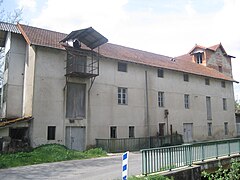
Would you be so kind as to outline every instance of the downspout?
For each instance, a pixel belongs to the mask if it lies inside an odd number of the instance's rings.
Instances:
[[[150,131],[149,116],[149,110],[148,95],[148,79],[147,81],[148,78],[147,71],[145,71],[145,81],[146,95],[146,119],[147,131],[147,135],[150,139]],[[150,141],[149,142],[150,144]]]

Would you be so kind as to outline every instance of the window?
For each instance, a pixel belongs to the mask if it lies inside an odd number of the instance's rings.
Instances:
[[[86,86],[85,84],[75,83],[69,83],[68,81],[67,86],[67,93],[66,110],[66,117],[70,119],[81,119],[85,117],[85,92]]]
[[[117,127],[115,126],[111,126],[110,129],[110,138],[117,138]]]
[[[123,72],[127,72],[127,63],[119,62],[118,63],[118,71]]]
[[[224,131],[225,135],[228,135],[228,122],[224,122]]]
[[[222,66],[218,66],[218,68],[219,72],[223,72]]]
[[[206,101],[207,113],[207,120],[212,120],[212,116],[211,107],[211,98],[210,97],[206,97]]]
[[[184,81],[188,82],[189,80],[189,75],[187,74],[183,74],[183,77]]]
[[[212,136],[212,123],[208,123],[208,136]]]
[[[48,140],[55,140],[56,126],[48,126],[47,139]]]
[[[221,81],[221,87],[224,88],[226,87],[225,81]]]
[[[158,92],[158,106],[160,107],[164,107],[164,92]]]
[[[11,51],[8,51],[5,56],[5,64],[4,71],[8,69],[9,65],[9,58],[10,54],[9,56],[10,52]]]
[[[158,68],[158,77],[159,77],[163,78],[164,76],[164,71],[161,67],[159,70]]]
[[[210,85],[210,79],[209,78],[205,78],[205,85]]]
[[[227,102],[226,98],[223,98],[223,110],[227,110]]]
[[[134,138],[135,136],[134,130],[134,126],[129,126],[129,138]]]
[[[4,84],[3,88],[2,97],[3,95],[2,99],[3,97],[3,103],[7,101],[7,91],[8,85],[6,84]]]
[[[190,108],[189,99],[189,95],[188,94],[184,94],[184,103],[185,109],[189,109]]]
[[[204,54],[200,53],[197,53],[196,56],[196,61],[198,64],[202,64],[202,55]]]
[[[122,104],[126,105],[127,103],[127,88],[125,88],[119,87],[118,90],[118,104]]]

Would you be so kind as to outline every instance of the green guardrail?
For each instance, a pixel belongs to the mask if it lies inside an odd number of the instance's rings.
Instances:
[[[161,171],[167,170],[171,170],[175,168],[186,166],[192,166],[193,162],[202,161],[213,158],[217,159],[222,156],[231,156],[229,155],[240,153],[240,138],[233,138],[235,139],[220,140],[214,141],[210,141],[198,143],[175,146],[172,146],[159,148],[145,149],[141,150],[142,156],[142,174],[145,175]]]

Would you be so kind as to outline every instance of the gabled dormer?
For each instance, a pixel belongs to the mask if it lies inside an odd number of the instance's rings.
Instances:
[[[207,48],[202,46],[196,45],[195,46],[189,53],[192,57],[192,61],[198,64],[200,64],[216,70],[222,73],[231,77],[232,77],[232,71],[231,62],[231,58],[236,58],[233,56],[231,56],[227,54],[221,43]]]

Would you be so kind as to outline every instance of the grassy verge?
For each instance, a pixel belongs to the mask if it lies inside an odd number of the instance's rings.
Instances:
[[[0,154],[0,168],[5,168],[21,166],[45,163],[63,161],[69,160],[84,159],[106,156],[106,152],[101,149],[97,148],[82,152],[74,150],[67,149],[65,146],[56,144],[49,144],[47,145],[43,145],[36,148],[29,152],[20,152],[14,153]]]
[[[128,178],[128,180],[172,180],[167,177],[159,175],[150,175],[146,177],[139,177],[133,176]]]

